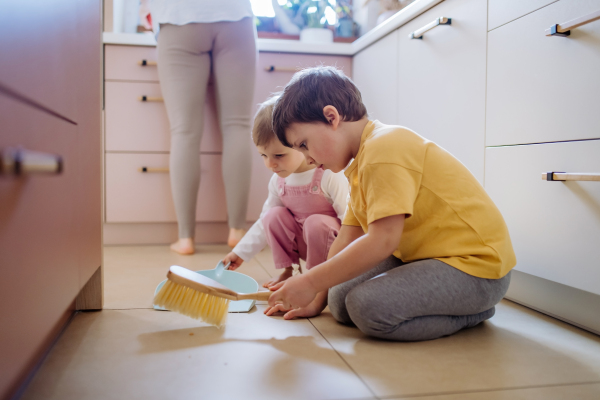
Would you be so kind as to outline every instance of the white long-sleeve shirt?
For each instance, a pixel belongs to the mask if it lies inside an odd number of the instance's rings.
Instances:
[[[269,192],[268,197],[264,204],[260,217],[234,248],[233,252],[245,261],[250,260],[267,245],[267,239],[262,220],[266,213],[271,209],[278,206],[284,206],[279,194],[277,186],[278,175],[274,174],[271,178],[268,187]],[[325,170],[321,180],[321,186],[322,192],[327,201],[331,203],[340,221],[342,221],[347,204],[348,190],[348,182],[343,172],[334,173],[329,170]],[[312,169],[301,173],[294,173],[284,179],[286,186],[301,186],[310,184],[316,169]]]

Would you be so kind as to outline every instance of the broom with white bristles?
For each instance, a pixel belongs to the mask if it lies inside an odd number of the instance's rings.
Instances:
[[[195,272],[179,266],[171,266],[167,274],[167,280],[154,298],[154,305],[165,308],[219,327],[224,326],[230,299],[235,301],[247,299],[267,301],[272,292],[268,291],[244,294],[238,293],[211,279]]]

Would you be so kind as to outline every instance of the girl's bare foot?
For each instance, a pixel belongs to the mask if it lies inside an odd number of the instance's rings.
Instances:
[[[285,268],[283,272],[277,277],[271,279],[263,284],[263,288],[268,288],[278,283],[286,280],[292,276],[293,272],[293,267],[289,267]]]
[[[170,245],[171,250],[183,255],[189,255],[194,254],[195,251],[194,242],[192,238],[181,238],[176,242]]]
[[[246,233],[246,229],[239,229],[231,228],[229,232],[228,241],[227,243],[229,247],[233,248],[239,243],[242,238]]]

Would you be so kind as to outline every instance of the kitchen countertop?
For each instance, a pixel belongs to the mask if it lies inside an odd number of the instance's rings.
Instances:
[[[296,40],[266,39],[261,38],[257,39],[258,51],[267,52],[322,54],[345,55],[352,56],[369,46],[406,23],[444,0],[417,0],[367,33],[351,43],[307,43]],[[146,46],[156,46],[156,41],[154,35],[150,33],[125,33],[103,32],[103,43],[108,44]]]

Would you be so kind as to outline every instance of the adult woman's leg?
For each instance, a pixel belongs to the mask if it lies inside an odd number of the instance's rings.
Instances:
[[[428,340],[450,335],[464,328],[472,327],[494,315],[496,304],[502,299],[508,288],[510,281],[510,274],[500,279],[486,279],[474,277],[438,260],[430,259],[400,265],[357,285],[348,292],[345,301],[349,317],[360,330],[369,335],[389,340],[408,341]]]
[[[200,182],[200,169],[199,148],[204,126],[203,116],[207,82],[210,74],[211,24],[200,24],[194,23],[180,26],[167,24],[161,25],[158,43],[158,70],[161,88],[171,128],[170,174],[173,198],[179,227],[179,241],[172,245],[172,249],[183,254],[192,254],[194,250],[193,241],[196,222],[195,214],[198,190]]]
[[[251,138],[251,123],[254,106],[253,102],[257,53],[255,41],[255,26],[252,18],[245,18],[239,21],[227,21],[215,23],[215,35],[213,51],[213,72],[215,79],[217,103],[223,140],[223,149],[222,168],[225,187],[230,233],[228,244],[234,247],[244,234],[250,185],[252,163],[251,154],[253,146]]]

